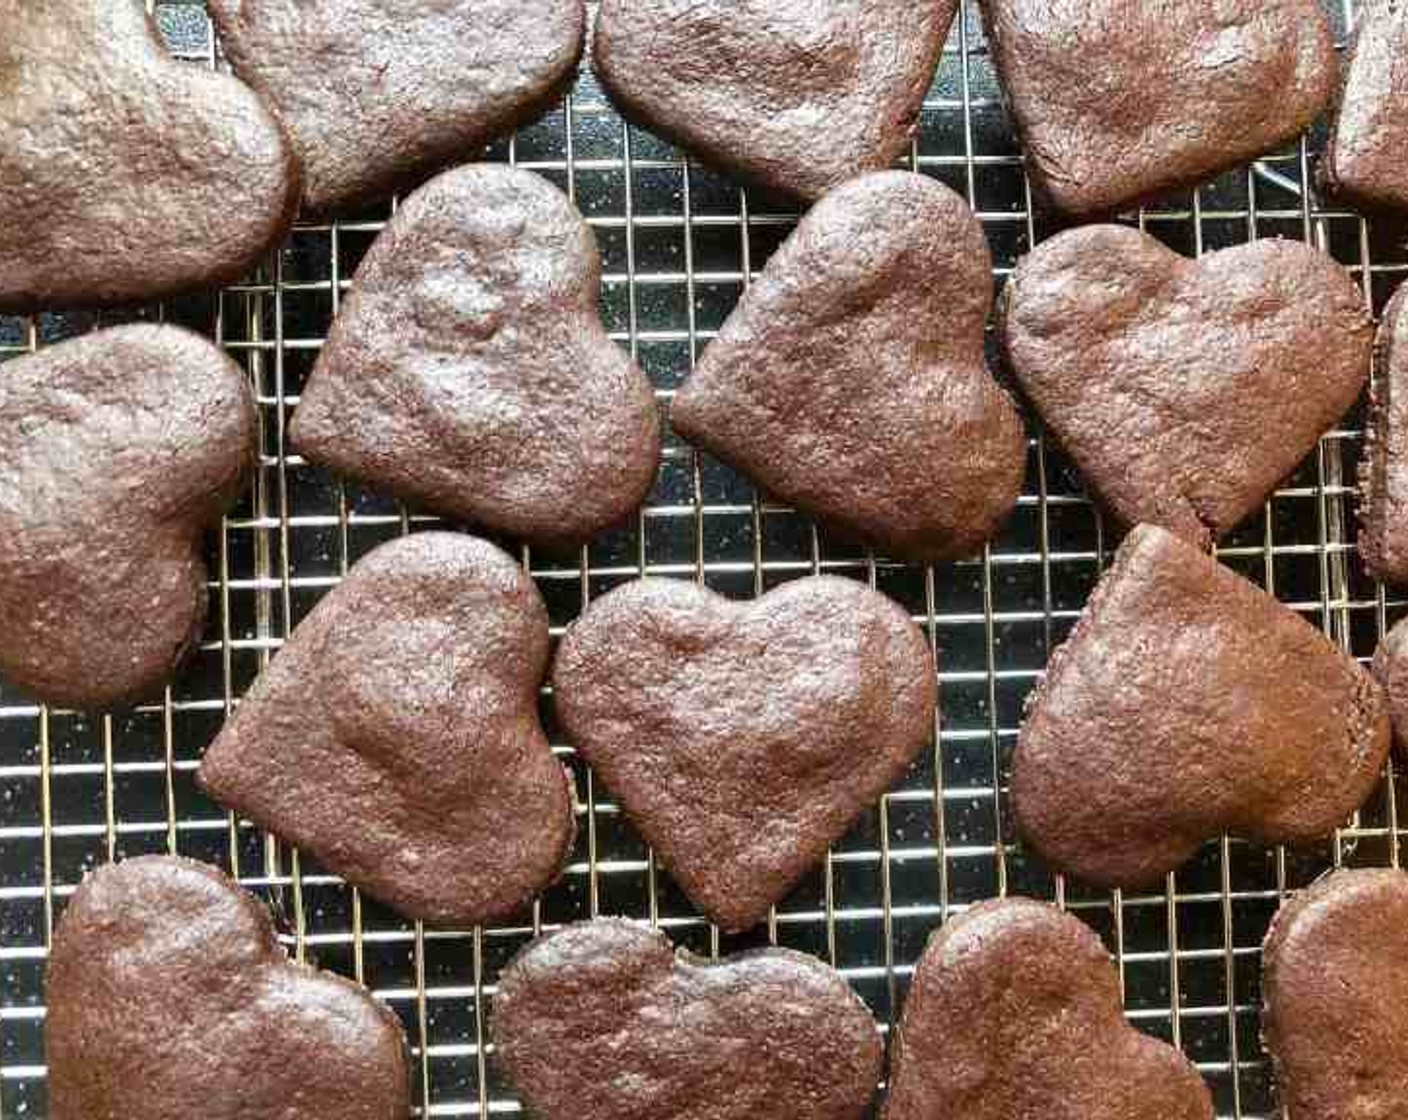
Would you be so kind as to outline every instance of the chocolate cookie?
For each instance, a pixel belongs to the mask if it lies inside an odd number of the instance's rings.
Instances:
[[[48,968],[45,1034],[51,1120],[95,1120],[100,1117],[149,1120],[198,1115],[206,1120],[405,1120],[411,1109],[406,1041],[397,1017],[351,981],[292,962],[279,947],[267,908],[211,866],[171,857],[143,857],[100,868],[86,879],[68,903],[54,936]]]
[[[905,558],[928,561],[969,554],[990,537],[1018,501],[1025,465],[1025,436],[1019,415],[984,365],[984,326],[991,299],[990,261],[981,227],[964,202],[938,182],[906,172],[882,172],[849,182],[820,201],[768,262],[674,400],[670,417],[675,430],[752,476],[771,492],[844,531]]]
[[[1014,754],[1012,786],[1017,822],[1024,836],[1054,868],[1104,888],[1151,885],[1184,862],[1204,840],[1227,832],[1269,843],[1307,841],[1330,833],[1360,805],[1375,784],[1389,747],[1389,723],[1383,691],[1355,661],[1295,612],[1189,544],[1155,526],[1139,526],[1125,540],[1070,637],[1052,656],[1044,680],[1032,694]]]
[[[235,500],[254,464],[254,401],[244,372],[210,342],[177,327],[136,324],[101,330],[7,362],[0,371],[0,674],[46,703],[93,710],[122,706],[156,693],[201,637],[207,605],[203,536]]]
[[[1276,914],[1263,946],[1263,1042],[1273,1061],[1279,1097],[1289,1120],[1383,1120],[1408,1115],[1408,877],[1395,869],[1336,871],[1297,895]]]
[[[552,545],[577,544],[627,516],[642,503],[653,481],[660,451],[659,420],[650,384],[629,356],[610,341],[599,320],[600,262],[591,230],[562,193],[532,173],[496,165],[477,165],[443,174],[408,198],[368,252],[301,398],[289,432],[293,446],[310,459],[440,513],[531,542]]]
[[[1408,75],[1400,61],[1408,52],[1408,8],[1398,0],[1366,0],[1358,5],[1358,24],[1344,85],[1334,117],[1321,168],[1326,189],[1338,198],[1367,209],[1408,208],[1408,121],[1403,120],[1402,106],[1408,102]]]
[[[1401,750],[1408,751],[1408,619],[1404,619],[1391,628],[1381,641],[1373,659],[1372,673],[1384,688],[1395,739]]]
[[[761,184],[812,200],[851,176],[888,167],[907,150],[957,6],[957,0],[821,0],[601,0],[593,43],[595,70],[607,92],[628,116],[711,162]]]
[[[1359,469],[1358,550],[1366,569],[1375,579],[1394,584],[1408,584],[1408,317],[1404,313],[1408,290],[1402,287],[1385,307],[1375,344],[1365,445]]]
[[[1000,338],[1008,363],[1026,394],[1104,503],[1124,523],[1153,522],[1204,545],[1255,511],[1279,482],[1314,448],[1320,435],[1353,404],[1370,373],[1373,320],[1354,281],[1331,258],[1300,242],[1263,240],[1187,260],[1134,228],[1095,225],[1061,234],[1020,262],[1001,299]]]
[[[1011,1120],[1040,1117],[1052,1120],[1211,1120],[1213,1112],[1209,1091],[1194,1066],[1177,1050],[1136,1030],[1125,1021],[1119,978],[1099,937],[1079,920],[1043,903],[1021,897],[983,902],[948,921],[933,934],[916,968],[892,1053],[889,1094],[883,1120]]]
[[[1050,206],[1070,216],[1086,218],[1114,213],[1174,188],[1196,185],[1227,169],[1284,146],[1310,125],[1332,97],[1337,77],[1333,35],[1317,0],[1220,0],[1216,3],[1143,4],[1134,0],[1087,0],[1081,3],[1053,3],[1049,0],[981,0],[989,46],[1035,189]]]
[[[277,123],[253,92],[229,75],[172,60],[141,0],[0,0],[0,209],[0,312],[25,313],[43,308],[117,304],[160,299],[185,289],[231,282],[245,273],[285,233],[297,209],[299,188],[296,161]]]
[[[625,812],[696,906],[726,930],[741,930],[757,922],[902,773],[933,734],[937,694],[934,663],[924,636],[897,605],[862,584],[833,577],[808,577],[792,581],[748,603],[733,602],[694,584],[673,580],[640,580],[597,599],[562,638],[553,669],[554,704],[567,737],[621,802]]]
[[[372,201],[414,183],[442,166],[476,157],[487,141],[545,108],[573,76],[583,45],[585,14],[583,0],[212,0],[209,7],[232,67],[274,106],[288,129],[304,170],[304,206],[311,213],[327,215]]]
[[[665,936],[619,920],[606,919],[572,925],[532,943],[503,970],[494,1002],[493,1031],[498,1061],[539,1120],[633,1120],[645,1116],[669,1120],[754,1120],[783,1116],[791,1120],[860,1120],[874,1093],[883,1056],[879,1036],[868,1010],[836,972],[810,956],[774,947],[710,963],[673,949]]]
[[[557,877],[571,848],[574,832],[572,784],[550,750],[537,718],[537,690],[548,660],[548,614],[532,582],[510,557],[483,541],[452,533],[427,531],[380,546],[362,559],[301,623],[239,705],[201,762],[199,783],[211,796],[316,856],[320,863],[410,917],[442,924],[472,925],[514,913]]]

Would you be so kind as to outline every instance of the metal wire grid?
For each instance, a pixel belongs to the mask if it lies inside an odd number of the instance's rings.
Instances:
[[[569,562],[521,552],[549,605],[555,634],[605,589],[644,573],[692,578],[742,598],[809,571],[834,571],[868,581],[907,605],[938,651],[943,712],[936,745],[757,932],[728,939],[698,918],[550,723],[550,734],[576,777],[580,836],[566,877],[513,925],[449,933],[408,924],[199,795],[191,774],[224,715],[309,607],[371,546],[432,520],[315,471],[285,449],[284,426],[357,261],[386,217],[385,210],[333,225],[302,226],[248,283],[172,302],[149,313],[205,330],[247,366],[259,399],[262,458],[251,494],[210,539],[212,620],[197,659],[158,703],[108,717],[43,709],[0,681],[0,1116],[46,1115],[42,982],[54,918],[85,871],[110,857],[171,850],[226,866],[276,906],[294,953],[362,980],[402,1015],[417,1060],[417,1110],[428,1117],[517,1112],[518,1105],[488,1059],[487,1012],[499,967],[541,928],[603,912],[652,920],[698,952],[720,953],[771,939],[836,963],[889,1030],[926,937],[953,909],[1008,891],[1052,899],[1078,913],[1103,935],[1119,966],[1129,1016],[1139,1027],[1182,1046],[1212,1084],[1220,1116],[1269,1117],[1275,1111],[1257,1027],[1259,941],[1281,897],[1334,863],[1397,864],[1401,837],[1393,765],[1360,815],[1316,850],[1292,852],[1222,838],[1152,894],[1097,893],[1052,876],[1016,844],[1006,801],[1007,767],[1023,698],[1075,618],[1115,542],[1069,468],[1033,426],[1027,487],[1011,525],[974,560],[929,568],[894,565],[832,540],[716,462],[671,437],[655,491],[633,526],[600,539]],[[666,400],[796,215],[778,200],[736,186],[617,118],[588,74],[565,103],[490,154],[542,173],[569,191],[594,226],[604,255],[604,313],[614,337],[637,357]],[[1404,604],[1365,578],[1353,552],[1352,491],[1362,432],[1357,417],[1331,433],[1260,515],[1226,541],[1220,555],[1366,659]],[[1395,235],[1319,203],[1308,184],[1314,141],[1139,214],[1140,226],[1189,254],[1277,234],[1316,242],[1351,268],[1379,309],[1408,264]],[[964,0],[909,160],[967,196],[987,230],[999,281],[1041,234],[982,40],[974,2]],[[173,50],[194,63],[216,64],[218,51],[201,5],[173,0],[155,6]],[[0,322],[0,352],[20,354],[114,317],[52,315]],[[1342,41],[1353,25],[1351,0],[1336,0],[1332,14]]]

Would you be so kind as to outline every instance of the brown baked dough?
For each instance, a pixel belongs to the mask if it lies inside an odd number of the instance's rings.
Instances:
[[[1377,781],[1391,741],[1385,696],[1370,675],[1301,616],[1181,539],[1153,525],[1133,529],[1095,591],[1069,640],[1052,655],[1044,680],[1031,695],[1013,760],[1012,790],[1018,824],[1025,837],[1054,868],[1103,887],[1145,887],[1182,864],[1203,841],[1226,832],[1268,843],[1308,841],[1328,834],[1360,806]]]
[[[694,904],[726,930],[741,930],[757,922],[905,770],[933,735],[937,692],[933,658],[922,633],[896,604],[860,583],[821,575],[791,582],[742,604],[679,580],[643,580],[624,585],[594,602],[561,640],[553,671],[555,706],[566,736],[598,774]]]
[[[118,304],[156,300],[192,288],[233,282],[250,269],[287,230],[298,207],[298,167],[283,132],[255,94],[231,76],[171,59],[141,0],[0,0],[0,312],[25,313],[45,308]]]
[[[1274,1067],[1279,1098],[1290,1120],[1391,1120],[1408,1115],[1408,876],[1395,869],[1335,871],[1282,905],[1271,925],[1262,949],[1263,1040]]]
[[[558,877],[575,832],[571,781],[552,755],[537,716],[537,691],[548,661],[548,614],[532,582],[510,557],[486,542],[450,532],[424,532],[382,545],[364,557],[300,624],[234,712],[202,760],[198,782],[211,796],[316,856],[320,863],[406,915],[439,924],[472,925],[513,914]]]
[[[202,635],[207,606],[203,535],[230,508],[251,472],[255,456],[254,402],[246,376],[225,354],[204,339],[177,327],[135,324],[98,331],[7,362],[0,369],[0,674],[47,703],[98,710],[123,706],[157,693]]]
[[[1136,1030],[1126,1022],[1118,975],[1099,937],[1078,919],[1041,902],[1015,897],[984,902],[950,919],[933,934],[916,968],[892,1053],[889,1094],[883,1120],[1213,1120],[1212,1100],[1200,1074],[1179,1051]]]
[[[533,942],[503,970],[492,1009],[496,1058],[538,1120],[763,1120],[860,1120],[874,1093],[883,1056],[879,1036],[868,1010],[836,972],[810,956],[774,947],[709,962],[672,949],[665,936],[615,918],[572,925]]]
[[[267,908],[212,867],[185,859],[147,856],[104,866],[86,878],[69,902],[55,933],[48,967],[45,1033],[51,1120],[168,1120],[198,1116],[206,1120],[405,1120],[411,1108],[406,1040],[396,1016],[351,981],[292,962],[277,942]]]
[[[1408,122],[1402,110],[1408,102],[1408,70],[1401,61],[1408,55],[1408,6],[1400,0],[1363,0],[1356,6],[1357,26],[1346,75],[1322,163],[1324,186],[1336,197],[1368,210],[1408,208]]]
[[[1068,231],[1044,243],[1020,263],[1001,300],[1000,341],[1009,365],[1024,391],[1092,488],[1123,523],[1156,522],[1190,540],[1206,544],[1254,512],[1357,398],[1370,373],[1373,323],[1358,286],[1340,265],[1305,243],[1265,239],[1189,260],[1132,228],[1107,225]]]
[[[626,115],[706,159],[749,180],[811,200],[853,175],[889,167],[907,150],[958,4],[951,0],[602,0],[598,9],[593,46],[595,71],[607,91]]]
[[[985,367],[984,328],[991,301],[990,259],[981,227],[962,199],[935,180],[905,172],[881,172],[851,181],[825,196],[768,262],[674,400],[670,417],[675,430],[752,476],[773,494],[869,543],[907,559],[930,561],[970,554],[992,535],[1017,503],[1025,468],[1026,444],[1021,417]]]
[[[1372,663],[1372,673],[1384,688],[1395,741],[1400,750],[1408,754],[1408,619],[1403,619],[1392,627],[1380,642]]]
[[[1138,0],[981,0],[988,42],[1035,191],[1052,208],[1077,219],[1111,215],[1175,188],[1195,185],[1244,162],[1283,147],[1314,121],[1333,95],[1337,74],[1333,35],[1318,0],[1226,0],[1152,4]]]
[[[305,211],[327,216],[371,202],[415,183],[441,167],[476,157],[486,142],[546,108],[574,75],[584,39],[585,11],[582,0],[210,0],[210,10],[233,68],[274,106],[289,131],[303,167]]]
[[[291,422],[291,444],[310,460],[444,515],[536,544],[573,546],[627,517],[641,504],[653,481],[660,452],[660,422],[650,384],[632,359],[607,337],[599,318],[600,262],[591,230],[563,193],[535,174],[503,166],[475,165],[445,173],[408,198],[364,258]]]
[[[1366,437],[1359,469],[1358,550],[1367,571],[1376,579],[1392,584],[1408,584],[1408,317],[1404,312],[1408,289],[1400,288],[1384,310],[1375,343]]]

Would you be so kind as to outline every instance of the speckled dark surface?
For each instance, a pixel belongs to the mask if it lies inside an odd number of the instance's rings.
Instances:
[[[410,1073],[405,1037],[394,1014],[345,978],[293,963],[278,945],[267,908],[209,865],[168,857],[146,857],[103,866],[85,880],[68,904],[54,937],[47,984],[48,1014],[46,1025],[51,1120],[171,1120],[198,1115],[209,1120],[403,1120],[410,1115]]]
[[[634,581],[596,601],[563,637],[552,671],[555,705],[562,727],[690,898],[725,930],[754,925],[903,772],[934,733],[936,697],[933,659],[922,633],[897,605],[856,581],[810,576],[784,585],[749,603],[738,603],[681,580]]]
[[[1305,842],[1327,835],[1365,801],[1390,749],[1389,717],[1383,691],[1367,672],[1303,618],[1195,548],[1156,526],[1139,526],[1126,538],[1068,641],[1052,654],[1044,681],[1032,692],[1013,760],[1012,791],[1020,831],[1052,866],[1103,887],[1150,886],[1183,863],[1203,841],[1224,832],[1267,842]]]
[[[636,511],[654,479],[660,452],[659,418],[649,383],[628,354],[609,340],[599,320],[600,263],[592,232],[563,194],[541,177],[496,164],[459,168],[435,179],[405,201],[364,259],[294,416],[290,436],[294,446],[313,461],[450,516],[534,543],[563,546],[578,543]]]
[[[962,198],[930,179],[904,172],[883,172],[857,179],[835,190],[813,208],[746,293],[673,402],[670,421],[678,432],[754,477],[769,492],[888,553],[927,561],[971,554],[992,535],[1018,501],[1027,448],[1020,416],[985,366],[983,336],[991,299],[990,260],[980,227]]]
[[[1084,218],[1107,215],[1174,188],[1199,183],[1228,168],[1284,146],[1311,124],[1332,97],[1337,72],[1332,31],[1317,0],[1220,0],[1216,3],[1147,4],[1139,0],[1085,0],[1079,3],[1053,3],[1049,0],[981,0],[988,39],[1014,125],[1026,153],[1033,187],[1057,212]]]
[[[536,693],[548,659],[548,618],[535,587],[509,556],[485,542],[459,534],[428,532],[383,545],[363,559],[299,626],[226,724],[202,761],[198,780],[210,795],[315,855],[323,864],[409,916],[439,923],[468,925],[512,914],[557,877],[571,847],[574,831],[571,783],[551,753],[537,718]]]
[[[1339,200],[1370,211],[1408,209],[1408,123],[1401,109],[1408,98],[1408,73],[1401,62],[1408,52],[1408,7],[1398,0],[1367,0],[1362,4],[1341,90],[1332,121],[1332,131],[1324,151],[1321,167],[1325,188]]]
[[[316,214],[343,213],[410,186],[442,166],[477,158],[484,144],[545,107],[574,73],[584,40],[585,11],[582,0],[212,0],[209,7],[234,70],[269,100],[286,124],[303,168],[305,209]]]
[[[1196,1068],[1177,1050],[1136,1030],[1126,1021],[1118,973],[1099,937],[1077,918],[1039,901],[1013,897],[983,902],[951,919],[932,935],[916,969],[891,1055],[886,1120],[1212,1120],[1212,1100]]]
[[[504,968],[493,1007],[495,1055],[537,1120],[755,1120],[767,1116],[794,1120],[859,1120],[874,1094],[883,1052],[872,1016],[839,975],[814,957],[784,949],[761,949],[714,962],[675,952],[664,935],[618,919],[573,924],[533,943]]]
[[[850,176],[890,166],[908,147],[957,7],[955,0],[668,0],[603,0],[598,10],[593,47],[594,66],[600,81],[624,112],[701,157],[764,185],[812,200]]]
[[[1252,514],[1357,399],[1369,375],[1374,325],[1356,281],[1331,258],[1300,242],[1268,239],[1189,260],[1131,227],[1104,225],[1071,230],[1048,241],[1021,261],[1001,300],[1000,339],[1009,367],[1050,430],[1076,462],[1087,484],[1123,523],[1156,522],[1194,542],[1220,536]]]
[[[1375,341],[1367,431],[1358,474],[1359,485],[1357,546],[1366,568],[1373,577],[1396,586],[1408,583],[1408,344],[1408,318],[1404,315],[1405,299],[1402,288],[1384,308]]]
[[[1385,690],[1396,746],[1408,756],[1408,622],[1401,620],[1382,639],[1371,663],[1373,673]]]
[[[1408,876],[1400,870],[1383,868],[1334,872],[1283,905],[1273,921],[1263,947],[1263,1039],[1275,1067],[1278,1094],[1290,1120],[1388,1120],[1408,1114]]]
[[[294,157],[282,131],[254,93],[231,76],[180,64],[169,57],[140,0],[0,0],[0,311],[17,312],[153,300],[198,287],[235,281],[286,233],[296,211],[299,189]]]
[[[246,378],[230,358],[204,339],[180,328],[142,324],[110,328],[5,364],[0,381],[0,673],[53,704],[92,709],[119,707],[156,694],[201,636],[207,609],[204,533],[234,501],[249,476],[254,456],[254,403]]]

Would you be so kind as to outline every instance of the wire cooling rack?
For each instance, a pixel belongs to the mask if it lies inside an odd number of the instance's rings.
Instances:
[[[566,877],[511,925],[449,933],[408,924],[199,795],[192,773],[222,719],[306,611],[373,545],[430,521],[364,489],[344,488],[288,451],[283,435],[300,389],[357,263],[388,214],[386,208],[335,225],[303,225],[248,282],[143,312],[206,331],[246,366],[258,394],[262,457],[252,492],[209,540],[211,621],[198,657],[157,703],[108,717],[47,710],[0,681],[0,1117],[46,1116],[42,978],[51,927],[84,871],[109,858],[170,850],[223,865],[276,906],[292,952],[362,980],[403,1017],[414,1050],[419,1114],[451,1117],[518,1111],[487,1050],[487,1012],[500,966],[539,929],[601,912],[654,920],[699,953],[727,952],[771,939],[835,962],[889,1031],[925,937],[954,909],[1009,891],[1058,901],[1098,929],[1118,962],[1130,1020],[1183,1048],[1211,1083],[1221,1117],[1270,1117],[1276,1113],[1257,1020],[1260,939],[1282,896],[1334,864],[1397,864],[1402,834],[1391,768],[1358,818],[1315,850],[1292,852],[1224,839],[1210,844],[1156,894],[1098,893],[1055,878],[1016,844],[1005,788],[1022,700],[1075,618],[1116,542],[1063,460],[1046,445],[1034,421],[1026,488],[1012,523],[974,560],[930,568],[894,565],[832,540],[722,466],[671,437],[655,490],[633,526],[600,539],[567,563],[520,551],[549,605],[556,633],[606,589],[644,573],[695,579],[742,598],[816,569],[868,580],[909,608],[941,655],[942,729],[932,749],[757,932],[727,939],[697,917],[549,721],[555,743],[576,777],[579,839]],[[636,356],[666,400],[797,215],[787,204],[732,183],[616,117],[588,73],[566,102],[489,154],[538,171],[570,192],[595,229],[604,256],[604,314],[614,337]],[[1363,440],[1358,411],[1331,433],[1257,517],[1225,541],[1220,554],[1366,660],[1403,605],[1365,578],[1353,547],[1354,466]],[[1313,241],[1349,267],[1379,309],[1408,265],[1399,234],[1321,204],[1312,185],[1315,138],[1130,219],[1190,255],[1269,235]],[[998,282],[1041,234],[971,0],[963,2],[909,163],[951,185],[972,203],[990,239]],[[13,356],[120,317],[60,315],[0,320],[0,356]],[[216,66],[219,52],[200,4],[157,3],[158,21],[177,55]],[[1341,43],[1353,27],[1351,0],[1332,0]]]

